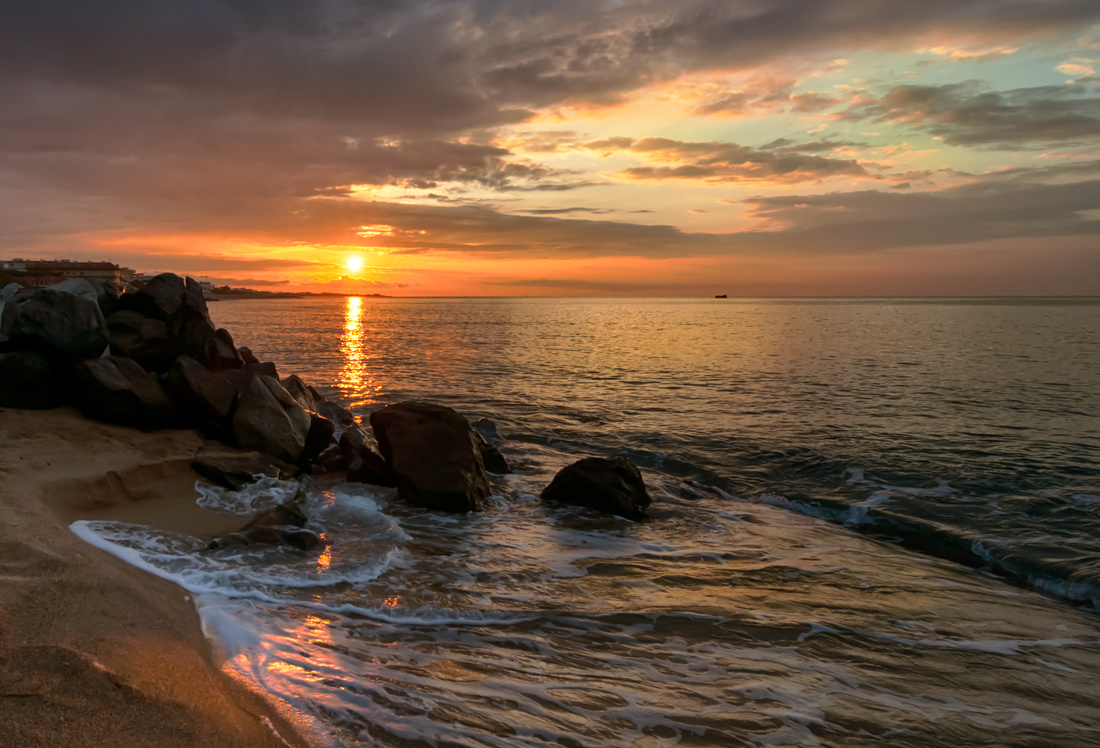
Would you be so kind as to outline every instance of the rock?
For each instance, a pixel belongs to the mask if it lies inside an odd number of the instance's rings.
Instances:
[[[232,490],[236,490],[264,476],[284,479],[293,476],[296,472],[295,468],[270,455],[254,451],[242,451],[219,445],[217,446],[204,446],[198,453],[191,464],[192,469],[204,478],[215,484]]]
[[[343,458],[348,481],[390,487],[397,485],[394,477],[379,453],[375,451],[362,430],[356,427],[344,431],[339,440],[338,447]]]
[[[332,422],[314,413],[308,413],[310,422],[299,464],[307,469],[312,463],[333,441],[335,426]]]
[[[86,298],[98,305],[98,293],[96,289],[87,279],[81,278],[71,278],[59,283],[49,286],[50,290],[61,292],[69,293]]]
[[[475,430],[474,434],[486,471],[496,474],[508,474],[512,472],[506,460],[500,451],[495,447],[488,443],[483,435],[479,432]]]
[[[122,310],[113,313],[107,320],[110,336],[111,355],[132,358],[148,371],[165,371],[171,367],[176,357],[176,346],[171,337],[167,324],[161,320],[147,317],[133,310]]]
[[[251,374],[268,376],[277,380],[279,379],[275,364],[271,362],[263,362],[265,363],[249,364],[244,365],[245,370]]]
[[[306,528],[308,518],[297,504],[289,503],[276,506],[262,512],[240,530],[231,534],[224,540],[215,540],[207,549],[214,549],[228,547],[236,544],[247,545],[257,544],[290,546],[302,550],[309,550],[322,545],[323,541],[318,534]]]
[[[165,381],[168,390],[188,415],[190,423],[231,432],[230,422],[235,407],[249,383],[250,376],[240,370],[210,371],[199,362],[189,357],[181,356],[174,363]]]
[[[259,361],[252,352],[250,348],[243,346],[238,348],[239,354],[246,365],[251,364],[259,364]]]
[[[0,322],[0,334],[7,338],[10,347],[35,349],[51,357],[73,360],[99,357],[108,344],[109,332],[105,320],[97,304],[83,296],[46,288],[37,290],[19,289],[5,302]]]
[[[491,420],[487,418],[480,418],[472,424],[473,428],[477,432],[487,440],[496,441],[500,439],[496,424]]]
[[[207,364],[210,369],[215,371],[229,369],[239,369],[244,367],[245,363],[234,344],[231,334],[225,328],[218,328],[214,334],[214,344]]]
[[[584,506],[603,512],[637,520],[645,518],[651,501],[639,470],[625,457],[617,456],[613,458],[590,457],[580,460],[562,469],[542,492],[541,497],[544,501]]]
[[[173,348],[173,355],[166,365],[180,355],[186,355],[208,366],[215,359],[217,347],[214,325],[210,319],[200,285],[191,278],[183,279],[173,273],[165,273],[155,277],[140,290],[122,295],[118,302],[118,309],[136,312],[145,317],[161,321],[166,325]]]
[[[117,309],[119,295],[119,290],[114,282],[96,278],[87,278],[87,282],[92,285],[96,292],[96,301],[105,317],[107,317]]]
[[[355,416],[349,411],[334,402],[327,400],[315,400],[318,414],[346,428],[355,426],[357,423]],[[316,395],[315,390],[312,394]]]
[[[54,373],[48,360],[42,353],[35,351],[13,351],[0,354],[0,407],[27,409],[47,409],[60,406],[62,402]]]
[[[282,379],[281,384],[293,398],[307,410],[318,413],[317,402],[312,390],[298,375],[292,374]]]
[[[287,393],[275,378],[260,375],[252,378],[244,390],[232,417],[232,432],[238,446],[269,453],[291,463],[299,463],[310,427],[310,418],[303,408]]]
[[[74,370],[75,395],[74,404],[85,416],[99,420],[146,430],[176,426],[175,412],[173,405],[156,379],[135,362],[129,359],[109,356],[80,362]]]
[[[395,478],[401,497],[411,503],[452,512],[474,511],[480,509],[491,493],[481,456],[472,428],[462,415],[448,407],[404,401],[371,413],[370,421],[379,445],[381,454]]]
[[[335,473],[347,470],[347,461],[339,445],[338,444],[331,447],[324,452],[317,458],[316,462],[319,466],[322,473]]]

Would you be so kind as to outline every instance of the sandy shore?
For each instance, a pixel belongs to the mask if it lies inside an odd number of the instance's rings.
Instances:
[[[81,748],[85,746],[229,748],[305,746],[294,730],[259,697],[224,674],[209,642],[203,637],[195,608],[182,588],[138,570],[80,540],[67,527],[77,519],[118,519],[211,538],[238,527],[241,519],[221,517],[196,507],[190,460],[202,442],[193,431],[142,432],[86,420],[71,408],[40,412],[0,409],[0,747]]]

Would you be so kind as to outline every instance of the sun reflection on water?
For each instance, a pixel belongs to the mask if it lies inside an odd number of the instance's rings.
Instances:
[[[368,398],[378,388],[369,374],[367,365],[368,357],[364,347],[364,301],[361,297],[351,296],[346,299],[343,331],[340,347],[343,363],[338,380],[339,387],[353,399],[352,406],[356,405],[364,397]]]

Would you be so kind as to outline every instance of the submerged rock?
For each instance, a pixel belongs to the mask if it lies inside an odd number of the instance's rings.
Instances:
[[[370,421],[379,444],[381,454],[395,478],[401,497],[411,503],[451,512],[477,511],[491,494],[479,447],[470,424],[461,414],[447,407],[413,402],[404,402],[388,406],[371,414]]]
[[[583,506],[603,512],[637,520],[648,516],[648,508],[652,502],[638,468],[622,455],[611,458],[590,457],[578,461],[562,469],[540,494],[543,501]]]
[[[286,391],[275,378],[261,375],[251,379],[244,391],[232,417],[232,432],[238,446],[271,454],[290,463],[298,463],[302,456],[310,428],[310,419],[307,413]]]
[[[73,403],[81,413],[88,417],[112,423],[148,430],[176,426],[174,406],[157,380],[133,360],[111,356],[79,362],[74,371],[75,398]]]
[[[6,338],[9,348],[38,350],[52,358],[62,358],[70,361],[101,356],[107,346],[109,334],[106,322],[96,302],[83,296],[47,288],[35,290],[25,289],[17,290],[5,302],[0,320],[0,335]]]
[[[308,520],[297,497],[293,501],[273,507],[260,513],[240,530],[231,534],[225,539],[214,540],[207,549],[225,548],[234,545],[251,545],[256,544],[289,546],[303,550],[309,550],[324,544],[322,538],[315,532],[306,528]]]
[[[37,351],[12,351],[0,354],[0,407],[27,409],[47,409],[57,407],[63,403],[52,368],[45,355]]]

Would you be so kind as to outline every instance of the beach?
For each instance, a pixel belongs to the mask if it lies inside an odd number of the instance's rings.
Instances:
[[[209,539],[238,527],[240,519],[216,515],[195,505],[195,475],[188,465],[202,442],[194,431],[144,432],[87,420],[70,408],[47,411],[0,410],[0,580],[0,747],[115,746],[282,748],[306,745],[263,699],[221,671],[221,656],[203,634],[193,601],[184,590],[86,544],[70,531],[69,523],[83,519],[112,519],[138,523]]]

